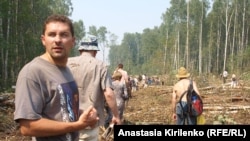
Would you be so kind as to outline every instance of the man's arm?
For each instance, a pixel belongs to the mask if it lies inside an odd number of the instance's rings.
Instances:
[[[193,88],[198,95],[200,95],[200,93],[198,89],[197,85],[195,81],[193,81]]]
[[[115,117],[115,121],[113,121],[117,123],[115,124],[121,124],[120,118],[119,117],[117,105],[116,100],[114,93],[112,89],[108,87],[108,88],[105,89],[104,93],[106,101],[113,114],[113,120]]]
[[[51,136],[59,135],[63,134],[77,131],[81,129],[83,129],[89,126],[91,127],[94,126],[99,119],[99,117],[97,117],[97,111],[91,106],[80,116],[78,121],[74,122],[66,122],[56,121],[44,118],[39,119],[37,120],[19,119],[18,121],[20,124],[20,131],[22,135],[27,136],[34,136],[38,137]]]
[[[172,101],[171,106],[172,104],[172,109],[173,115],[172,116],[173,120],[176,120],[177,116],[176,118],[176,105],[177,91],[175,87],[177,86],[174,86],[173,89],[172,98],[171,103]]]
[[[175,113],[176,113],[176,96],[177,98],[176,94],[176,90],[174,88],[172,95],[172,104],[171,102],[172,106],[172,112]]]

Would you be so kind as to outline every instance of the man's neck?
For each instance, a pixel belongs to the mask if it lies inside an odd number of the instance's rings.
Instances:
[[[51,57],[48,53],[44,53],[44,54],[40,56],[41,58],[51,63],[52,64],[57,65],[55,66],[65,67],[67,63],[67,58],[63,60],[64,59],[55,59]]]
[[[97,51],[84,51],[80,53],[83,54],[89,54],[93,57],[95,58],[97,53],[95,52]]]

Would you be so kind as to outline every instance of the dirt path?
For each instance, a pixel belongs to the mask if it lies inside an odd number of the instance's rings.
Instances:
[[[242,89],[214,89],[210,88],[210,89],[201,90],[203,100],[204,104],[204,111],[203,116],[204,114],[206,120],[206,124],[250,124],[250,92],[247,90],[243,91]],[[130,124],[174,124],[171,118],[172,115],[171,110],[171,95],[172,91],[171,87],[165,86],[152,86],[138,91],[133,93],[133,97],[128,103],[125,113],[125,117],[126,121]]]

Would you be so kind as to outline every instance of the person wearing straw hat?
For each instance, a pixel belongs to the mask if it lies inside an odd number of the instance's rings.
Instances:
[[[185,94],[181,100],[179,103],[179,101],[181,96],[188,88],[190,84],[190,78],[189,80],[190,74],[184,67],[180,67],[176,76],[179,80],[174,86],[173,88],[172,99],[172,105],[173,119],[176,123],[178,125],[183,125],[187,123],[187,124],[192,125],[196,125],[197,123],[197,119],[196,117],[192,117],[185,113],[187,112],[185,112],[187,109],[187,100]],[[199,95],[199,93],[196,82],[194,80],[193,82],[193,88]],[[182,102],[183,109],[181,106],[180,102]],[[184,121],[187,120],[186,122]]]

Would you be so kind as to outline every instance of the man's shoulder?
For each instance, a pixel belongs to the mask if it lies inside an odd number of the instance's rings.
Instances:
[[[126,71],[122,69],[117,70],[124,74],[128,74],[127,71]]]
[[[79,56],[74,56],[76,57],[69,57],[67,61],[67,66],[70,68],[77,66],[78,62],[77,64],[78,61],[77,61],[79,58]]]
[[[94,58],[96,66],[97,65],[102,67],[100,68],[106,68],[107,70],[108,65],[104,62],[96,58]]]
[[[190,80],[188,79],[181,79],[183,80],[178,80],[180,81],[176,82],[174,86],[177,87],[181,86],[188,85],[190,84]]]
[[[69,63],[76,60],[77,59],[81,57],[79,56],[72,56],[74,57],[69,57],[67,63]]]
[[[41,69],[42,68],[47,67],[51,64],[49,62],[39,57],[36,57],[29,62],[23,66],[22,70],[25,70],[26,69],[30,71],[30,72],[32,71],[36,71]]]

